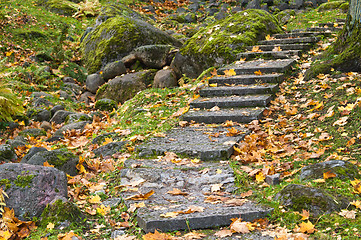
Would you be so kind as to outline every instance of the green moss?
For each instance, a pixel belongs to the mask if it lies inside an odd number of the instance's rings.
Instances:
[[[116,102],[110,99],[99,99],[95,104],[95,108],[100,110],[111,111],[112,111],[112,110],[117,108],[117,106]]]
[[[79,5],[74,3],[70,1],[64,0],[50,0],[45,3],[45,4],[48,9],[53,12],[59,14],[67,16],[70,16],[77,12]]]
[[[327,2],[322,4],[318,7],[317,11],[321,12],[322,11],[338,9],[341,5],[345,3],[345,1],[334,1],[332,2]]]
[[[46,207],[41,215],[40,220],[40,226],[42,227],[46,227],[49,222],[56,224],[66,221],[70,221],[68,222],[73,223],[76,225],[83,225],[86,219],[85,218],[78,207],[72,203],[70,202],[64,202],[61,200],[56,200],[55,203]]]
[[[349,2],[346,2],[342,4],[342,6],[341,4],[339,8],[345,12],[347,12],[349,8]]]
[[[15,185],[22,188],[29,187],[29,186],[32,182],[32,181],[35,176],[33,175],[18,175],[17,179],[14,182]]]
[[[5,186],[5,190],[9,189],[12,185],[9,179],[1,179],[0,181],[0,185],[1,185]]]
[[[259,40],[263,39],[267,34],[277,33],[282,31],[276,19],[268,13],[262,10],[251,9],[233,15],[227,18],[214,23],[193,35],[185,44],[185,46],[180,50],[183,55],[191,56],[195,59],[206,63],[207,67],[214,64],[214,62],[223,61],[231,62],[235,60],[237,54],[244,51],[246,46],[253,45]]]

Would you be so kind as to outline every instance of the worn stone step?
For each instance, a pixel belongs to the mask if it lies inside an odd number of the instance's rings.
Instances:
[[[283,80],[284,74],[280,74],[276,73],[278,74],[271,74],[257,75],[253,74],[247,75],[223,76],[219,76],[209,79],[209,84],[217,84],[217,86],[222,86],[243,85],[261,84],[266,83],[281,83]]]
[[[283,73],[290,69],[292,66],[296,61],[293,59],[279,59],[275,60],[262,60],[248,61],[240,63],[235,63],[222,68],[217,69],[218,74],[223,74],[225,70],[234,69],[234,70],[238,75],[245,74],[253,74],[258,71],[261,71],[262,74],[271,73]]]
[[[271,95],[247,95],[243,96],[231,96],[221,97],[203,98],[199,98],[190,103],[191,108],[210,109],[214,107],[217,106],[220,108],[229,108],[252,107],[265,107],[271,101],[272,97]]]
[[[201,110],[195,111],[194,109],[190,109],[186,114],[182,115],[182,119],[186,121],[194,121],[200,123],[223,123],[228,120],[240,123],[248,123],[254,120],[257,120],[261,118],[264,110],[264,108],[243,108],[239,109],[221,109],[217,111]]]
[[[341,23],[346,23],[346,19],[341,18],[337,18],[336,21],[336,22]]]
[[[305,29],[295,29],[291,31],[292,33],[303,32],[323,32],[334,33],[342,29],[343,28],[336,27],[338,28],[332,27],[326,27],[328,28],[320,27],[309,27]]]
[[[240,58],[244,58],[247,60],[255,58],[264,58],[281,59],[290,58],[294,56],[299,56],[301,55],[301,51],[299,50],[288,50],[284,51],[272,51],[252,52],[246,52],[238,54],[237,53],[237,58],[240,59]]]
[[[299,38],[289,38],[279,39],[267,40],[259,41],[258,44],[263,45],[268,45],[285,44],[290,44],[307,43],[314,43],[320,40],[320,38],[318,37],[301,37]]]
[[[312,44],[308,43],[301,43],[299,44],[284,44],[266,45],[257,45],[258,48],[263,51],[272,51],[274,48],[279,47],[284,51],[287,50],[299,50],[304,51],[309,50],[312,46]],[[245,47],[248,51],[252,51],[253,46],[249,47]]]
[[[227,136],[229,126],[228,128],[220,126],[215,127],[199,126],[190,126],[184,127],[174,128],[167,132],[166,131],[165,137],[156,137],[151,139],[137,148],[140,157],[159,155],[161,155],[166,152],[172,152],[190,157],[195,157],[205,161],[224,159],[228,159],[233,152],[233,147],[235,143],[241,141],[248,132],[246,129],[236,126],[235,127],[240,133],[239,135],[231,136]]]
[[[240,86],[236,86],[228,87],[230,86],[216,87],[207,87],[200,90],[199,93],[201,97],[225,96],[237,95],[239,95],[237,96],[256,94],[272,94],[278,91],[278,84],[264,84],[260,85],[256,85]]]
[[[235,189],[235,180],[233,169],[226,163],[197,162],[193,162],[189,159],[175,159],[168,156],[168,157],[146,160],[125,160],[125,166],[121,171],[121,186],[124,186],[121,192],[121,196],[125,203],[128,207],[140,201],[129,199],[131,196],[137,194],[130,186],[135,182],[142,183],[137,185],[138,191],[144,194],[151,191],[155,192],[148,199],[142,200],[146,207],[140,207],[137,211],[137,221],[139,226],[146,232],[153,232],[156,230],[164,232],[180,230],[197,229],[206,229],[224,226],[230,226],[232,218],[240,218],[244,221],[252,221],[256,219],[264,218],[272,212],[271,208],[262,207],[257,205],[251,201],[243,198],[239,195],[232,194]],[[173,195],[169,193],[173,188],[177,188],[182,191],[185,195]],[[220,190],[212,193],[211,191],[213,184],[221,184]],[[227,205],[227,201],[237,199],[239,204],[236,206]],[[178,215],[174,215],[169,217],[163,217],[167,214],[178,212]],[[192,206],[193,211],[186,212]],[[217,197],[217,193],[222,195]]]
[[[344,23],[338,22],[334,23],[318,23],[318,26],[323,28],[327,28],[331,27],[331,28],[335,27],[336,28],[343,27]],[[336,26],[334,25],[337,24]]]
[[[289,32],[291,33],[275,34],[271,36],[275,38],[277,39],[292,38],[308,37],[313,36],[325,35],[324,34],[326,33],[324,32]]]

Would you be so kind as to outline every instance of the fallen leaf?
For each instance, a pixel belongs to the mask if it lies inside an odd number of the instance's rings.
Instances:
[[[309,211],[303,209],[302,213],[298,215],[302,216],[302,219],[300,220],[305,220],[309,219],[310,214]]]
[[[317,230],[313,227],[315,226],[309,221],[306,222],[308,223],[304,222],[303,222],[300,224],[299,225],[300,228],[299,231],[305,233],[313,233]]]
[[[245,199],[229,199],[231,200],[227,200],[225,203],[226,205],[233,206],[241,206],[246,202],[248,201]]]
[[[181,195],[185,196],[189,194],[188,192],[183,192],[179,189],[175,188],[174,187],[172,191],[168,191],[167,193],[173,195]]]
[[[349,210],[351,211],[344,209],[339,213],[339,215],[345,217],[343,218],[351,219],[355,219],[356,215],[356,211],[354,210]]]
[[[263,172],[261,170],[256,176],[256,181],[259,183],[263,182],[265,180],[265,176]]]
[[[174,239],[174,237],[165,233],[161,233],[156,230],[155,231],[154,233],[148,233],[144,235],[143,236],[143,240],[170,240]]]
[[[191,232],[186,234],[182,237],[186,240],[201,239],[205,237],[207,235],[200,233],[195,232]]]
[[[333,126],[340,125],[338,126],[343,126],[347,124],[348,117],[346,116],[344,117],[343,117],[333,123]]]
[[[259,71],[255,71],[254,74],[257,75],[262,75],[264,74],[260,71],[262,70],[257,70]]]
[[[219,184],[215,184],[211,185],[211,192],[216,192],[220,191],[223,184],[221,183]]]
[[[175,212],[168,212],[164,214],[160,214],[160,217],[169,218],[173,218],[179,215],[181,213],[177,212],[173,211]]]
[[[232,232],[241,233],[249,233],[250,231],[247,225],[247,222],[242,222],[242,220],[240,219],[236,219],[238,220],[233,221],[231,225],[230,224],[230,228]]]
[[[110,211],[112,209],[108,206],[109,207],[105,207],[102,203],[101,206],[97,208],[96,209],[97,213],[103,216],[107,215]]]
[[[152,190],[144,194],[141,194],[141,193],[125,198],[125,200],[145,200],[149,198],[150,196],[154,194],[154,190]]]
[[[134,212],[137,208],[141,208],[146,206],[144,202],[139,202],[141,203],[137,203],[131,204],[127,211],[130,213]]]
[[[350,204],[355,206],[357,208],[361,209],[361,201],[359,200],[354,201],[350,202]]]
[[[323,178],[326,179],[332,178],[336,177],[336,174],[330,171],[323,173]]]
[[[49,164],[47,160],[46,162],[43,163],[43,166],[48,167],[54,167],[54,165]]]
[[[235,76],[236,74],[235,70],[233,69],[228,69],[224,70],[225,77],[226,76]]]
[[[253,191],[251,190],[248,191],[243,193],[241,193],[241,197],[243,198],[251,196],[253,193]]]
[[[223,238],[225,237],[232,236],[232,231],[227,229],[223,229],[225,230],[221,230],[215,233],[214,235],[217,237]]]
[[[99,195],[93,195],[95,196],[91,196],[89,200],[88,201],[88,202],[93,204],[100,203],[101,203],[101,199]]]
[[[262,52],[262,50],[258,47],[260,46],[253,46],[251,52]]]
[[[122,235],[120,235],[114,238],[114,240],[132,240],[136,239],[136,236],[133,236],[126,234]]]
[[[54,230],[55,225],[53,223],[49,222],[46,227],[46,229],[52,230],[53,228]]]
[[[313,180],[313,182],[318,183],[325,183],[325,179],[317,179]]]

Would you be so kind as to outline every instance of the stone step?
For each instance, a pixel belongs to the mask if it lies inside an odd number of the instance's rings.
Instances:
[[[334,33],[342,29],[343,28],[327,27],[328,28],[320,27],[309,27],[305,30],[306,29],[295,29],[291,31],[292,33],[301,32],[323,32]]]
[[[324,28],[330,28],[328,27],[334,28],[343,27],[344,23],[337,22],[335,23],[318,23],[318,26]],[[336,26],[334,25],[337,24]]]
[[[261,118],[264,110],[264,108],[243,108],[239,109],[221,109],[218,111],[200,110],[196,111],[193,109],[189,110],[186,114],[182,115],[182,119],[185,121],[194,121],[200,123],[204,123],[208,124],[213,123],[223,123],[229,120],[234,122],[243,123],[248,123],[254,120],[257,120]]]
[[[301,51],[299,50],[288,50],[284,51],[272,51],[252,52],[246,52],[238,54],[237,53],[237,58],[240,59],[240,58],[244,58],[247,60],[255,58],[264,58],[281,59],[290,58],[294,56],[299,56],[301,55]]]
[[[314,43],[319,41],[321,39],[318,37],[301,37],[299,38],[287,38],[281,39],[267,40],[259,41],[258,44],[263,45],[268,45],[285,44],[289,44],[306,43]]]
[[[163,232],[194,229],[206,229],[230,225],[233,218],[240,218],[244,221],[252,221],[257,219],[264,218],[271,213],[273,209],[259,206],[249,200],[243,198],[239,195],[232,194],[235,189],[235,180],[233,169],[226,163],[198,162],[194,163],[189,159],[180,160],[174,159],[168,159],[165,157],[152,160],[125,160],[125,166],[121,171],[122,176],[121,181],[122,186],[131,186],[131,184],[140,180],[145,182],[137,186],[139,192],[143,194],[153,191],[154,193],[147,199],[141,201],[146,205],[137,210],[137,221],[139,226],[146,232],[153,232],[156,230]],[[135,203],[140,201],[129,199],[133,196],[138,193],[124,187],[121,196],[125,203],[129,207]],[[182,191],[185,195],[172,195],[173,187]],[[221,184],[220,190],[212,193],[211,191],[214,184]],[[230,200],[237,200],[239,204],[235,206],[226,203]],[[164,217],[168,212],[169,217]],[[175,213],[173,216],[169,213]],[[187,212],[190,209],[194,210]],[[138,166],[135,168],[131,166]]]
[[[323,35],[326,33],[324,32],[289,32],[291,33],[275,34],[271,36],[275,38],[277,39],[292,38],[308,37],[313,36]]]
[[[231,96],[221,97],[203,98],[199,98],[190,103],[190,107],[195,108],[206,109],[210,109],[216,106],[220,108],[230,108],[253,107],[265,107],[271,101],[272,97],[271,95],[247,95],[243,96]]]
[[[346,19],[341,18],[337,18],[336,21],[338,23],[346,23]]]
[[[242,85],[250,85],[254,84],[273,83],[281,83],[283,80],[284,75],[282,74],[276,73],[278,74],[271,74],[257,75],[253,74],[247,75],[223,76],[219,76],[209,79],[209,84],[217,84],[217,86],[221,86]]]
[[[238,96],[254,94],[272,94],[278,91],[278,84],[264,84],[260,85],[256,85],[240,86],[235,86],[231,87],[227,86],[219,87],[207,87],[200,90],[199,93],[201,97],[225,96],[238,95]]]
[[[240,63],[235,63],[222,68],[217,69],[218,74],[223,74],[225,70],[233,69],[236,73],[237,75],[246,74],[253,74],[258,71],[261,71],[262,74],[273,73],[283,73],[290,69],[292,66],[296,61],[293,59],[279,59],[275,60],[262,60],[248,61]]]
[[[257,45],[258,48],[263,51],[271,51],[276,47],[280,47],[282,51],[289,50],[299,50],[304,51],[309,50],[312,46],[312,44],[308,43],[301,43],[299,44],[284,44],[266,45]],[[252,51],[253,46],[249,47],[245,47],[248,51]]]
[[[171,152],[201,159],[203,161],[209,161],[229,158],[233,151],[233,147],[235,143],[241,141],[248,132],[249,131],[236,125],[235,127],[240,133],[239,135],[231,136],[227,136],[228,128],[220,126],[215,127],[199,126],[189,126],[185,127],[174,128],[166,132],[166,137],[155,137],[144,143],[137,148],[140,157],[152,156],[157,155],[161,155],[167,152]]]

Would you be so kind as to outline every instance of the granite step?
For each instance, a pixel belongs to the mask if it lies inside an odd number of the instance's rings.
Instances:
[[[296,38],[309,37],[323,35],[326,33],[324,32],[289,32],[291,33],[275,34],[271,36],[277,39],[292,38]]]
[[[210,109],[216,106],[220,108],[230,108],[253,107],[265,107],[272,100],[272,96],[270,95],[247,95],[243,96],[231,96],[221,97],[203,98],[199,98],[190,103],[190,108]]]
[[[293,38],[275,39],[271,40],[267,40],[259,41],[258,44],[263,45],[269,45],[286,44],[290,44],[307,43],[314,43],[319,41],[320,39],[320,37],[316,37],[312,36],[314,37],[307,37]]]
[[[278,91],[278,84],[265,84],[259,85],[238,86],[234,86],[230,87],[231,86],[215,87],[207,87],[200,90],[199,93],[201,97],[205,97],[224,96],[228,96],[235,95],[239,96],[246,95],[267,94],[273,94]]]
[[[338,31],[343,29],[338,27],[337,28],[333,27],[326,27],[328,28],[320,27],[309,27],[305,29],[295,29],[291,31],[292,33],[303,32],[321,32],[336,33]]]
[[[251,108],[229,109],[221,109],[217,111],[201,110],[190,109],[186,114],[182,115],[182,119],[185,121],[194,121],[200,123],[204,123],[208,124],[213,123],[223,123],[227,121],[227,120],[240,123],[248,123],[254,120],[258,120],[263,116],[263,112],[266,108],[260,108]]]
[[[332,27],[330,28],[336,27],[334,28],[343,27],[344,23],[338,22],[335,23],[318,23],[318,26],[323,28],[327,28]]]
[[[219,76],[209,79],[209,84],[217,84],[217,86],[222,86],[243,85],[261,84],[266,83],[281,83],[283,80],[284,75],[279,73],[275,73],[277,74],[271,74],[257,75],[253,74],[247,75],[223,76]]]
[[[346,19],[341,18],[337,18],[336,21],[338,23],[346,23]]]
[[[231,194],[236,188],[233,170],[228,163],[194,162],[189,159],[180,159],[169,157],[146,160],[126,160],[124,168],[121,171],[122,176],[120,188],[122,186],[121,196],[127,207],[140,201],[130,198],[136,194],[131,186],[136,182],[141,184],[137,185],[138,192],[144,194],[153,191],[149,198],[142,200],[146,207],[141,207],[136,211],[138,225],[146,232],[153,232],[156,230],[163,232],[194,229],[204,229],[231,225],[232,218],[240,218],[244,221],[252,221],[257,219],[264,218],[271,213],[273,209],[260,206],[249,200],[241,195]],[[181,190],[184,195],[175,195],[171,194],[174,188]],[[212,186],[219,183],[220,189],[212,191]],[[229,205],[229,201],[237,202],[238,204]]]
[[[283,73],[290,69],[291,69],[292,65],[296,62],[294,59],[278,59],[276,60],[260,60],[250,61],[239,63],[235,63],[219,69],[217,71],[218,74],[223,74],[225,70],[233,69],[236,73],[237,75],[246,74],[253,74],[258,71],[259,71],[263,74],[274,73]]]
[[[198,158],[204,161],[216,160],[229,158],[233,152],[233,148],[234,144],[242,140],[249,131],[248,130],[238,126],[234,126],[240,134],[233,136],[227,136],[228,130],[230,128],[219,126],[215,127],[199,126],[189,126],[187,127],[182,127],[174,128],[166,132],[164,137],[155,137],[144,143],[137,148],[140,157],[152,156],[157,155],[161,155],[167,152],[173,152],[177,154],[185,155],[189,157]]]
[[[299,56],[301,55],[301,51],[299,50],[287,50],[285,51],[272,51],[252,52],[246,52],[237,54],[237,58],[240,59],[240,58],[244,58],[247,60],[255,58],[262,58],[283,59],[290,58],[294,56]]]
[[[312,48],[312,44],[308,43],[301,43],[299,44],[283,44],[265,45],[257,45],[258,48],[263,51],[272,51],[274,48],[279,47],[284,51],[289,50],[299,50],[304,51],[308,50]],[[252,51],[253,47],[254,46],[249,46],[251,47],[246,47],[246,50],[251,51]]]

